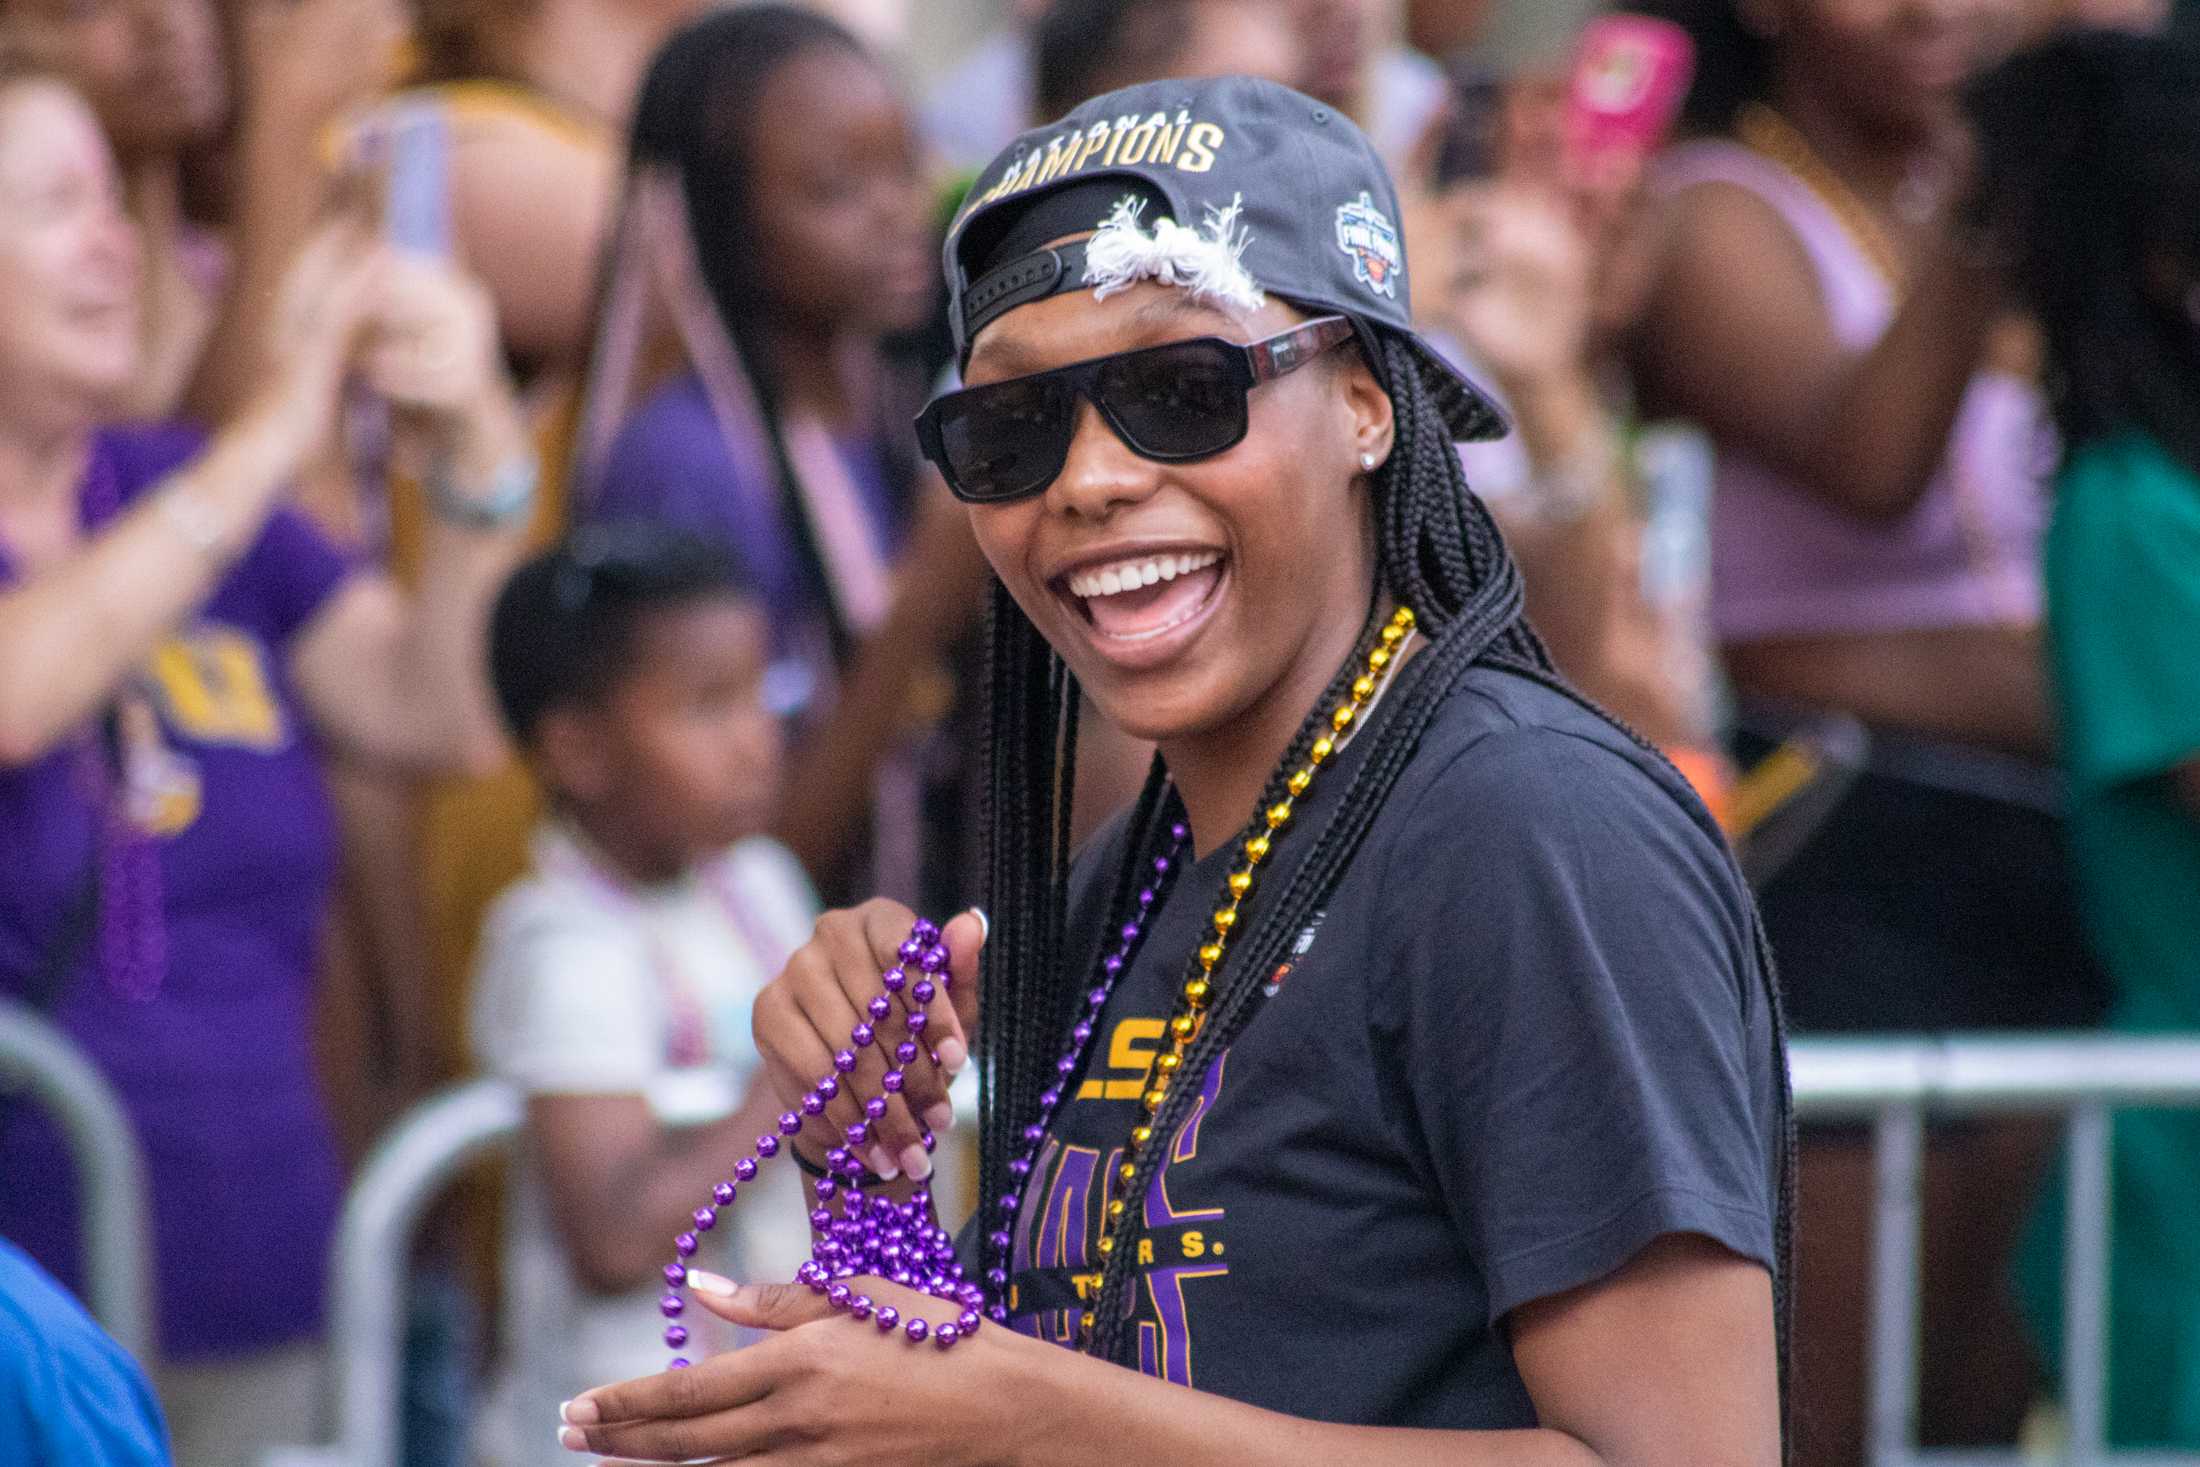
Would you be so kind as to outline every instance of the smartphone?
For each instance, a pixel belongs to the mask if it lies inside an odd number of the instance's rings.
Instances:
[[[1598,19],[1584,30],[1569,88],[1565,134],[1566,170],[1573,182],[1592,187],[1609,186],[1616,180],[1631,180],[1670,134],[1685,99],[1694,68],[1694,45],[1681,26],[1649,17],[1622,13]]]
[[[383,222],[388,241],[404,251],[441,257],[449,254],[451,242],[448,175],[449,137],[442,109],[425,102],[401,102],[390,110],[382,145],[386,169]]]
[[[1489,178],[1498,171],[1501,157],[1506,88],[1503,76],[1491,69],[1464,62],[1447,69],[1448,99],[1436,156],[1433,184],[1440,190],[1456,184]]]

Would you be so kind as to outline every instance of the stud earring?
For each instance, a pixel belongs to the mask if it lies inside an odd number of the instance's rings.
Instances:
[[[1359,464],[1363,471],[1372,472],[1376,466],[1375,456],[1370,452],[1363,451],[1359,456]]]

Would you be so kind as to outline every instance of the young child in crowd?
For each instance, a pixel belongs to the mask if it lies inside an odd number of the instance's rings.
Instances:
[[[559,1460],[543,1423],[580,1387],[661,1368],[656,1298],[673,1237],[773,1120],[748,1025],[752,998],[810,931],[817,904],[801,868],[764,830],[779,791],[781,722],[766,700],[767,630],[759,603],[724,551],[681,532],[632,521],[590,526],[522,567],[505,588],[492,619],[492,680],[509,730],[547,793],[549,813],[533,839],[534,869],[497,900],[484,931],[472,1038],[486,1068],[526,1092],[528,1124],[507,1227],[503,1374],[482,1423],[484,1457],[502,1464]],[[739,1277],[789,1274],[807,1242],[789,1168],[783,1198],[761,1197],[704,1240],[703,1262]]]

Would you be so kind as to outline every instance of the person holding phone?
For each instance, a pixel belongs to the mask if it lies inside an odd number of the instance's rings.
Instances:
[[[2086,945],[2069,870],[2041,636],[2041,544],[2055,439],[2039,386],[2037,333],[2007,307],[2004,251],[1967,209],[1970,140],[1959,109],[1960,87],[2009,43],[2023,14],[2015,0],[1680,0],[1651,7],[1686,22],[1698,46],[1687,142],[1663,159],[1653,183],[1666,207],[1653,283],[1629,348],[1643,400],[1652,410],[1697,421],[1714,441],[1711,619],[1737,699],[1744,765],[1777,748],[1805,759],[1814,728],[1851,727],[1869,747],[1841,803],[1760,893],[1799,1031],[1829,1033],[2082,1028],[2102,1016],[2107,984]],[[2052,1141],[2048,1127],[2024,1118],[1937,1128],[1929,1153],[1924,1254],[1922,1433],[1929,1446],[2013,1441],[2035,1378],[2005,1280],[2011,1240]],[[1862,1453],[1870,1142],[1858,1129],[1826,1127],[1806,1136],[1804,1230],[1819,1241],[1801,1264],[1802,1349],[1821,1381],[1804,1460],[1851,1464]]]
[[[502,745],[479,666],[488,601],[514,558],[534,476],[480,290],[441,264],[393,255],[349,217],[324,224],[286,276],[259,386],[216,432],[107,427],[139,363],[140,259],[109,150],[85,101],[52,75],[14,68],[0,78],[0,427],[0,848],[0,992],[48,1013],[119,1090],[148,1161],[164,1397],[181,1463],[255,1461],[259,1446],[311,1435],[326,1258],[343,1179],[308,1044],[318,942],[338,858],[321,760],[329,749],[411,770],[481,766]],[[344,383],[355,378],[388,401],[437,513],[432,575],[416,598],[334,549],[286,500],[305,463],[325,447]],[[71,1285],[81,1285],[77,1185],[58,1131],[35,1109],[9,1105],[0,1121],[0,1230]]]
[[[1468,63],[1455,68],[1451,113],[1431,147],[1433,188],[1408,211],[1408,227],[1423,268],[1417,314],[1428,329],[1490,379],[1517,428],[1505,441],[1463,446],[1469,480],[1489,503],[1524,571],[1530,615],[1559,668],[1585,692],[1661,745],[1720,814],[1730,777],[1716,734],[1711,670],[1700,627],[1652,593],[1644,549],[1650,510],[1628,405],[1612,388],[1613,322],[1637,272],[1627,224],[1640,209],[1642,165],[1673,120],[1688,66],[1687,39],[1674,29],[1632,19],[1602,21],[1515,57],[1520,75]],[[1600,83],[1623,46],[1640,81],[1622,94]]]
[[[968,1063],[984,1074],[979,1213],[964,1236],[965,1273],[985,1289],[985,1322],[944,1351],[911,1346],[957,1307],[878,1279],[845,1282],[914,1321],[903,1340],[835,1314],[832,1295],[689,1276],[704,1307],[775,1337],[678,1371],[588,1392],[563,1408],[567,1447],[626,1459],[994,1463],[1729,1464],[1780,1462],[1785,1087],[1778,1002],[1745,888],[1710,820],[1675,770],[1561,683],[1520,614],[1518,574],[1461,472],[1455,442],[1502,432],[1502,415],[1414,333],[1394,187],[1367,138],[1326,104],[1271,82],[1158,82],[1102,96],[1027,136],[983,172],[946,245],[951,309],[966,387],[932,401],[917,436],[962,501],[993,570],[987,909],[945,924],[951,983],[900,1018],[939,1058],[851,1032],[912,928],[908,909],[883,900],[829,915],[757,1003],[753,1025],[801,1159],[819,1168],[897,1063],[876,1133],[886,1171],[925,1170],[919,1122]],[[1160,752],[1135,808],[1068,859],[1079,697]],[[829,1099],[807,1087],[852,1065]]]

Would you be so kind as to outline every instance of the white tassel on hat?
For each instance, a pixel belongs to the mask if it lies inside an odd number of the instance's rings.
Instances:
[[[1086,243],[1084,281],[1100,300],[1142,279],[1182,287],[1197,297],[1250,311],[1260,309],[1266,296],[1242,264],[1241,256],[1251,236],[1236,224],[1243,207],[1241,194],[1225,207],[1207,206],[1202,227],[1196,231],[1161,216],[1149,232],[1140,222],[1144,199],[1127,196],[1116,204],[1112,213]]]

